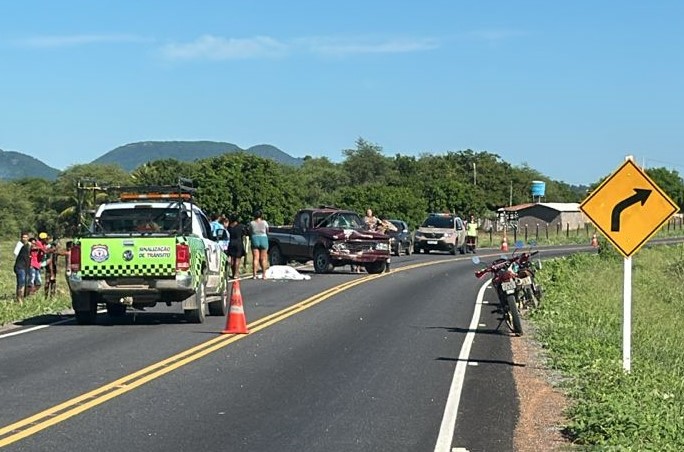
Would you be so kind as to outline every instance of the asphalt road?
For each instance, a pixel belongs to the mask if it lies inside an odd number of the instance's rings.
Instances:
[[[45,326],[58,318],[26,323],[18,330],[0,332],[0,446],[10,451],[289,451],[427,451],[460,448],[471,451],[512,450],[512,436],[518,409],[511,368],[525,364],[512,362],[509,335],[504,325],[497,331],[498,317],[492,305],[495,295],[491,289],[482,290],[484,304],[475,303],[485,281],[476,279],[470,257],[442,254],[393,257],[392,273],[380,275],[351,274],[342,269],[304,281],[244,281],[240,284],[250,335],[220,335],[226,319],[210,316],[203,325],[185,324],[179,305],[158,307],[113,320],[103,313],[95,326],[78,326],[70,317],[33,331],[35,322]],[[541,250],[542,257],[558,253],[552,250]],[[479,251],[486,262],[486,250]]]

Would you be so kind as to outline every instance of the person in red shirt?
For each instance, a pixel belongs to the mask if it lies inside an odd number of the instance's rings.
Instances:
[[[45,245],[41,239],[37,240],[32,237],[29,241],[31,244],[29,278],[29,294],[33,294],[42,286],[41,269],[41,264],[43,257],[47,250]],[[45,234],[45,239],[47,239],[47,234],[41,233],[39,237]]]

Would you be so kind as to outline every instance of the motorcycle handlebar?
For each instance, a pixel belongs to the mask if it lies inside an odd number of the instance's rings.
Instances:
[[[488,273],[494,273],[507,266],[519,260],[519,256],[514,256],[514,257],[503,259],[499,259],[485,268],[475,272],[475,276],[479,278]]]

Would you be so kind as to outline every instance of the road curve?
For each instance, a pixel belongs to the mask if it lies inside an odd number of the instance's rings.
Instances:
[[[511,368],[522,363],[511,362],[510,339],[504,328],[496,331],[497,317],[487,302],[494,292],[485,290],[475,333],[471,325],[481,282],[473,276],[474,266],[468,257],[430,254],[393,258],[392,273],[360,276],[338,270],[331,275],[313,275],[310,281],[242,281],[241,286],[250,335],[218,335],[225,325],[225,318],[211,318],[203,325],[186,324],[181,314],[164,307],[114,320],[103,315],[96,326],[79,326],[69,321],[21,335],[0,338],[0,384],[3,390],[0,406],[0,445],[10,450],[189,450],[283,451],[288,450],[436,450],[458,362],[467,360],[451,446],[474,450],[511,450],[517,407]],[[470,331],[472,344],[468,359],[459,355]]]

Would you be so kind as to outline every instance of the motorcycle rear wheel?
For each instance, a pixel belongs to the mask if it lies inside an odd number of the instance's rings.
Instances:
[[[524,303],[524,307],[530,309],[528,308],[536,309],[539,307],[540,303],[533,290],[530,286],[523,289],[525,298]]]
[[[520,314],[517,307],[517,302],[515,294],[506,295],[506,305],[504,309],[504,318],[506,323],[510,330],[518,336],[523,335],[523,331],[521,319]]]

